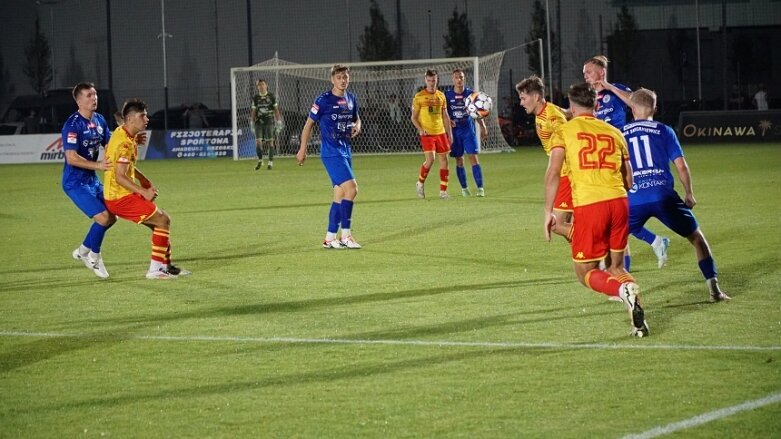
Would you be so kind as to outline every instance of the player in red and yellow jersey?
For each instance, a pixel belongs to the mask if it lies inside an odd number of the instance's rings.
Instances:
[[[425,75],[425,88],[416,94],[413,99],[411,121],[417,130],[420,137],[425,160],[421,167],[418,181],[416,185],[418,197],[425,199],[424,184],[434,160],[435,153],[438,157],[440,165],[440,198],[445,199],[449,198],[447,191],[449,174],[448,163],[448,155],[452,138],[451,122],[447,112],[446,99],[444,93],[437,89],[438,79],[438,73],[433,70],[428,70]]]
[[[538,76],[534,75],[523,80],[515,86],[522,106],[528,114],[535,115],[535,123],[537,135],[546,154],[550,156],[552,135],[555,128],[566,123],[567,119],[561,108],[545,100],[545,87],[543,82]],[[561,168],[559,189],[554,202],[553,213],[556,219],[556,225],[552,230],[570,241],[571,226],[573,207],[571,189],[569,178],[569,171],[565,161]]]
[[[138,154],[136,135],[145,130],[149,120],[145,103],[137,99],[132,99],[125,102],[122,111],[124,123],[116,129],[106,149],[106,160],[113,166],[104,173],[104,198],[108,210],[118,217],[152,228],[152,253],[150,267],[146,275],[147,279],[169,279],[181,275],[191,274],[191,272],[178,268],[171,263],[170,228],[171,220],[167,213],[157,207],[153,202],[158,192],[152,183],[136,166]]]
[[[624,268],[623,258],[628,238],[628,208],[627,189],[633,185],[632,171],[625,139],[620,131],[606,123],[595,118],[596,92],[588,83],[571,86],[568,95],[573,119],[555,129],[551,139],[551,148],[548,168],[545,177],[545,195],[544,226],[546,239],[550,240],[551,230],[556,221],[552,213],[560,181],[561,168],[565,162],[569,165],[574,209],[574,221],[572,227],[572,256],[575,263],[574,268],[580,282],[595,291],[610,296],[619,296],[629,311],[632,324],[631,335],[641,337],[648,335],[648,329],[639,298],[639,288],[634,279]],[[598,269],[599,261],[607,257],[610,265],[605,272]]]

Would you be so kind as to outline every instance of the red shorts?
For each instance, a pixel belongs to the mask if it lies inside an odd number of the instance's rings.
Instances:
[[[573,212],[572,192],[569,178],[566,176],[561,176],[558,191],[554,203],[553,209],[557,211]]]
[[[435,135],[425,135],[420,137],[422,148],[424,152],[435,152],[438,154],[442,154],[450,152],[450,145],[446,133]]]
[[[105,200],[106,208],[112,213],[121,218],[140,224],[155,214],[157,207],[152,201],[146,200],[141,194],[133,193],[116,200]]]
[[[609,251],[624,251],[627,246],[629,229],[628,218],[628,198],[623,197],[583,206],[574,207],[572,242],[571,241],[572,257],[575,262],[587,262],[599,260],[605,257]]]

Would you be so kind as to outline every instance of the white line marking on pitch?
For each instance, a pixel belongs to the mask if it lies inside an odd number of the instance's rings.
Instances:
[[[321,344],[368,345],[428,346],[445,347],[511,348],[562,349],[623,350],[696,350],[719,351],[781,351],[781,346],[776,345],[766,346],[734,345],[681,345],[659,344],[620,344],[596,343],[574,344],[550,342],[535,343],[519,342],[480,342],[436,340],[350,339],[275,337],[266,337],[208,336],[204,335],[184,336],[124,334],[119,333],[113,334],[65,333],[40,332],[0,331],[0,337],[74,338],[116,339],[121,340],[182,341],[207,341],[257,343]]]
[[[781,393],[776,393],[760,399],[746,402],[730,407],[720,409],[706,413],[678,422],[658,427],[652,429],[641,433],[624,436],[622,439],[649,439],[672,433],[676,431],[696,426],[727,417],[743,411],[753,410],[768,405],[781,402]]]

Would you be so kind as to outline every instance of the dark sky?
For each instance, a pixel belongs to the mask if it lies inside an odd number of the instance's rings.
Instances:
[[[165,0],[166,31],[174,36],[167,40],[168,84],[171,104],[201,101],[213,108],[230,107],[229,68],[248,65],[246,0]],[[31,37],[36,16],[40,18],[42,30],[52,43],[56,73],[55,86],[71,86],[79,77],[96,82],[100,88],[108,86],[106,0],[0,0],[0,15],[3,21],[2,56],[17,95],[33,92],[22,72],[25,46]],[[301,63],[328,63],[358,60],[356,45],[369,19],[369,0],[308,0],[256,1],[252,2],[252,63],[271,58],[277,50],[280,58]],[[153,109],[162,107],[163,71],[162,43],[157,37],[161,32],[161,0],[112,0],[111,5],[111,37],[114,91],[118,102],[129,96],[142,96]],[[405,43],[405,58],[429,58],[429,8],[431,12],[431,52],[434,58],[443,57],[442,43],[447,21],[456,7],[469,13],[478,53],[490,34],[498,34],[507,49],[527,41],[532,0],[451,0],[437,1],[400,0],[404,24],[412,38]],[[617,13],[611,0],[594,0],[586,9],[580,0],[549,0],[552,7],[560,2],[565,82],[578,79],[583,58],[599,51],[599,22],[602,15],[603,34],[608,33]],[[679,26],[694,27],[693,0],[646,2],[657,6],[632,8],[642,29],[668,26],[673,13]],[[781,2],[770,0],[752,0],[728,5],[730,25],[778,25],[781,21]],[[719,27],[721,5],[701,1],[700,19],[703,26]],[[377,0],[392,32],[396,27],[396,0]],[[518,71],[525,68],[524,61],[513,61]]]

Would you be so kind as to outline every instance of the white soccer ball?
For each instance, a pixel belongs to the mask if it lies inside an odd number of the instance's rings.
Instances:
[[[474,119],[481,119],[486,117],[489,115],[492,108],[492,98],[485,93],[481,92],[472,92],[465,100],[465,108],[470,117]]]

